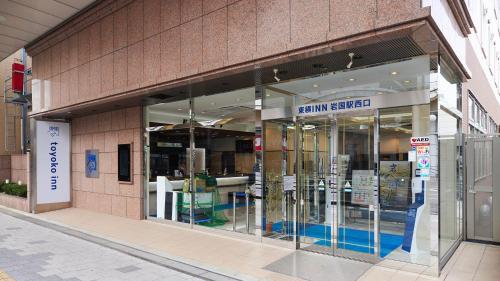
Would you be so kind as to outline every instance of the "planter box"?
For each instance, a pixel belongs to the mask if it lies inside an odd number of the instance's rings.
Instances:
[[[9,195],[2,193],[0,193],[0,205],[11,208],[26,212],[29,212],[29,203],[27,198],[25,198]]]

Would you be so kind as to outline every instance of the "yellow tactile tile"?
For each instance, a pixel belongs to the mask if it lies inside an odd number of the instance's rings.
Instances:
[[[6,273],[0,270],[0,281],[14,281],[14,279],[10,278]]]

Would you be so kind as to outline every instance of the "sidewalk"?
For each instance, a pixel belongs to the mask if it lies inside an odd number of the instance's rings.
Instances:
[[[360,268],[356,274],[349,274],[350,266],[356,261],[283,248],[219,235],[145,220],[139,221],[97,213],[81,209],[72,208],[37,215],[25,214],[30,217],[68,227],[79,231],[161,256],[239,279],[246,280],[327,280],[333,276],[347,280],[354,280],[356,275],[361,280],[459,280],[500,280],[500,247],[464,242],[457,251],[443,271],[439,279],[425,274],[426,267],[412,264],[388,260],[376,265],[361,263],[352,268]]]
[[[267,265],[272,263],[294,252],[293,250],[218,235],[144,220],[135,220],[93,212],[75,208],[71,208],[36,215],[24,214],[32,217],[72,228],[90,234],[146,251],[168,258],[244,280],[301,280],[287,275],[263,269]]]

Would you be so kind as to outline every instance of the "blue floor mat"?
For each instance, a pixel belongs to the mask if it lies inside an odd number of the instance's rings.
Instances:
[[[373,231],[369,231],[349,228],[339,228],[338,243],[339,248],[366,253],[373,253],[373,241],[374,235]],[[331,227],[329,226],[314,224],[306,224],[306,229],[300,228],[300,235],[320,239],[313,244],[331,247]],[[403,241],[403,236],[394,234],[380,232],[380,237],[381,257],[384,257],[396,249],[400,247]],[[281,232],[284,224],[282,223],[275,223],[273,226],[273,232]],[[293,229],[293,223],[288,224],[289,229]],[[369,241],[371,241],[371,245],[369,245]]]

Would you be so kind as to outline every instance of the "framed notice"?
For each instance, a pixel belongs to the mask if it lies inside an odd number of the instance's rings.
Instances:
[[[352,170],[352,184],[351,203],[353,204],[366,205],[370,205],[373,194],[374,183],[373,170]]]
[[[98,150],[86,150],[85,155],[85,171],[86,177],[91,178],[98,178],[99,176],[99,167],[98,162],[99,164],[99,159],[98,154],[99,156]]]

